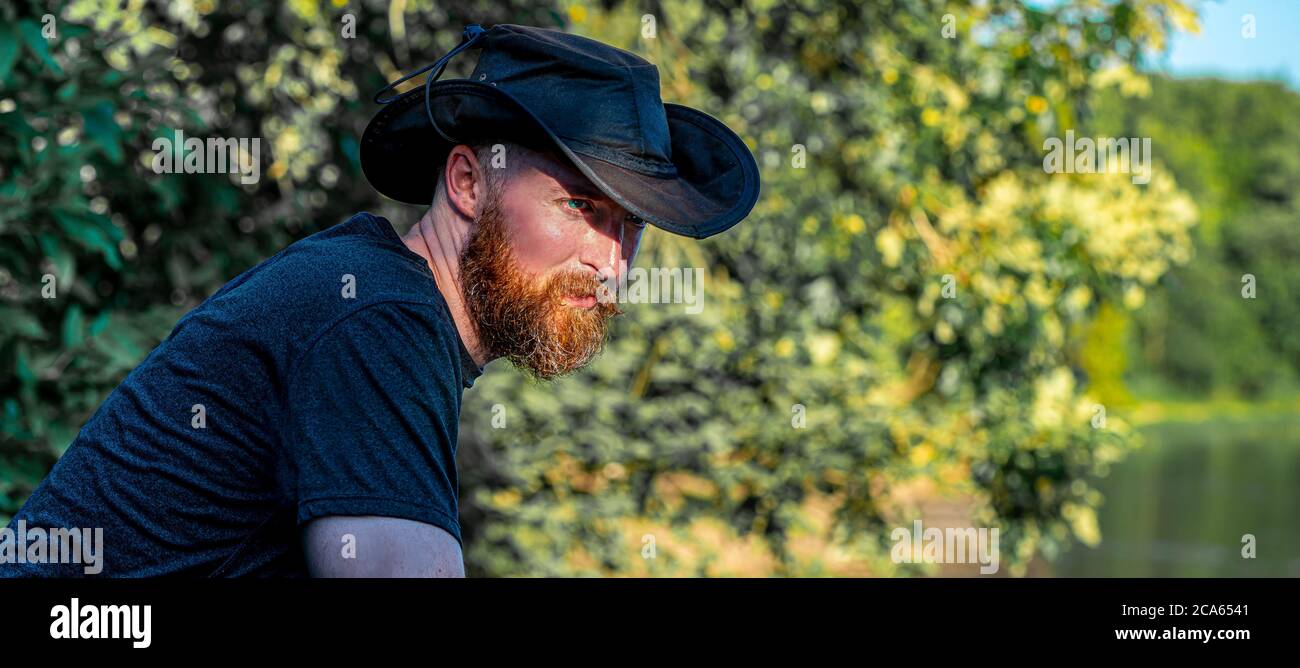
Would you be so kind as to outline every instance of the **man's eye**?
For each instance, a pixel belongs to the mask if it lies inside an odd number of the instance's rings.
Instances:
[[[591,204],[589,201],[581,199],[566,199],[565,204],[566,208],[578,211],[585,211],[591,209]]]
[[[634,215],[630,214],[625,219],[635,227],[639,229],[643,228],[647,225],[646,221]]]

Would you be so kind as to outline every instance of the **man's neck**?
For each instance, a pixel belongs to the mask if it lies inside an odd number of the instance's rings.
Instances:
[[[449,308],[461,339],[476,364],[481,368],[490,360],[482,346],[464,302],[459,272],[459,256],[468,240],[470,228],[464,221],[457,219],[444,207],[433,206],[425,214],[402,238],[407,247],[425,260],[434,275],[438,287]]]

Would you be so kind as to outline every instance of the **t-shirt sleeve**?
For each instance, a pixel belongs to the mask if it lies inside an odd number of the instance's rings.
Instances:
[[[461,540],[458,512],[458,479],[455,458],[460,392],[454,366],[454,340],[448,345],[446,330],[425,304],[383,303],[358,310],[323,332],[292,369],[287,392],[286,418],[282,427],[283,443],[296,469],[298,524],[329,515],[376,515],[408,519],[436,525]]]

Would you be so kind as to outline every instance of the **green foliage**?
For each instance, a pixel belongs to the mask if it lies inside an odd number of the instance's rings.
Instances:
[[[651,230],[639,262],[646,266],[707,268],[704,312],[693,316],[672,305],[631,305],[614,329],[606,354],[584,372],[541,388],[499,362],[466,396],[460,449],[467,562],[473,574],[797,574],[909,572],[887,559],[889,527],[915,518],[909,489],[962,495],[976,523],[1003,527],[1004,562],[1016,574],[1035,553],[1054,554],[1072,535],[1095,542],[1097,494],[1087,482],[1132,445],[1120,419],[1096,430],[1078,355],[1080,335],[1102,305],[1133,308],[1170,267],[1186,260],[1194,209],[1162,172],[1146,188],[1109,177],[1047,176],[1041,169],[1042,139],[1072,129],[1098,86],[1143,87],[1133,70],[1142,46],[1159,46],[1168,16],[1185,23],[1190,15],[1177,0],[1083,1],[1045,12],[1010,1],[738,2],[729,8],[671,0],[658,5],[656,38],[642,38],[644,8],[635,3],[531,9],[493,3],[451,13],[427,0],[390,12],[387,3],[293,3],[266,9],[239,2],[147,3],[128,13],[113,3],[72,2],[60,14],[58,39],[28,44],[42,12],[37,3],[0,9],[0,97],[15,108],[0,115],[0,261],[0,366],[4,370],[0,513],[13,511],[104,396],[167,332],[178,316],[234,275],[302,235],[334,224],[357,210],[378,209],[402,228],[423,212],[378,202],[357,169],[356,138],[373,109],[369,92],[454,46],[464,22],[511,22],[561,27],[633,50],[660,66],[664,98],[714,113],[745,137],[763,166],[764,194],[750,219],[726,235],[700,243]],[[245,187],[222,175],[157,175],[148,168],[151,141],[176,129],[190,136],[262,137],[269,155],[261,184]],[[355,40],[339,37],[344,11],[357,16]],[[56,275],[58,299],[39,296],[46,273]],[[957,17],[958,39],[940,35],[947,13]],[[491,428],[496,404],[505,408],[506,429]],[[471,60],[450,65],[447,77],[467,74]],[[796,144],[806,150],[807,168],[794,167]]]
[[[1098,96],[1095,124],[1099,134],[1152,137],[1157,156],[1197,201],[1205,221],[1196,240],[1196,260],[1167,274],[1149,306],[1136,316],[1136,334],[1142,349],[1136,376],[1160,379],[1166,390],[1194,396],[1215,392],[1252,397],[1268,392],[1294,390],[1300,363],[1300,267],[1295,263],[1300,251],[1300,155],[1300,96],[1278,83],[1236,83],[1210,79],[1181,81],[1155,78],[1149,98],[1121,99],[1113,95]],[[1255,277],[1256,298],[1243,298],[1243,278],[1247,273]]]
[[[867,561],[875,574],[896,568],[881,557],[886,528],[911,512],[898,504],[899,491],[921,478],[978,499],[977,521],[1003,526],[1015,573],[1034,552],[1054,553],[1072,534],[1095,543],[1097,494],[1084,480],[1120,457],[1126,444],[1122,422],[1112,417],[1106,430],[1091,429],[1092,406],[1072,370],[1072,331],[1106,301],[1135,303],[1172,263],[1186,260],[1194,208],[1161,174],[1144,190],[1118,178],[1046,178],[1041,171],[1041,138],[1068,128],[1099,69],[1120,81],[1129,68],[1114,52],[1118,29],[1137,41],[1146,35],[1108,14],[1094,23],[999,2],[984,10],[960,5],[959,17],[994,27],[987,44],[939,37],[942,3],[909,2],[861,7],[751,7],[721,17],[680,3],[664,6],[672,34],[655,42],[637,40],[631,9],[599,16],[578,29],[644,52],[663,65],[666,94],[714,111],[747,136],[764,167],[764,196],[751,219],[728,235],[697,245],[657,235],[642,257],[647,265],[713,267],[705,314],[690,316],[660,307],[642,307],[615,333],[609,351],[588,371],[542,396],[507,369],[495,369],[468,399],[463,419],[483,477],[471,485],[491,520],[470,555],[492,573],[748,573],[726,555],[753,552],[742,537],[761,536],[779,574],[820,572],[833,548],[810,555],[796,549],[802,543],[832,544]],[[489,429],[492,405],[508,407],[508,429]],[[791,147],[808,148],[808,169],[793,168]],[[795,403],[807,407],[807,428],[790,427]],[[647,535],[659,549],[655,561],[642,559]],[[954,300],[941,296],[946,275],[957,283]],[[722,44],[714,53],[685,47],[708,42]],[[831,522],[816,521],[823,504],[834,509]],[[1114,11],[1150,11],[1156,5],[1144,2]]]

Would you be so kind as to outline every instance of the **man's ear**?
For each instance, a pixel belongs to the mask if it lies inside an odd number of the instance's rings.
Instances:
[[[473,149],[466,145],[460,144],[450,150],[440,176],[448,204],[458,215],[471,220],[476,218],[480,208],[485,201],[487,185],[484,181],[484,174]]]

